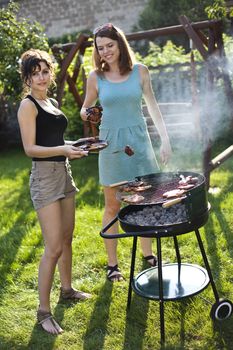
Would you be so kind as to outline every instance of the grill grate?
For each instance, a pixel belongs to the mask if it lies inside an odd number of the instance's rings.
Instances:
[[[142,195],[144,198],[144,200],[139,204],[151,204],[162,203],[167,201],[167,199],[163,197],[163,193],[175,189],[179,184],[179,179],[180,181],[179,177],[178,179],[171,181],[167,183],[161,183],[159,184],[155,181],[151,181],[147,183],[153,186],[149,189],[143,192]]]
[[[130,203],[133,204],[143,204],[147,205],[152,204],[164,203],[168,201],[168,199],[163,197],[163,193],[173,190],[178,188],[180,179],[180,178],[179,174],[177,176],[163,182],[162,181],[152,177],[146,178],[144,179],[142,176],[141,181],[146,185],[151,185],[152,187],[144,191],[138,192],[135,191],[129,192],[124,191],[125,186],[129,186],[130,188],[130,182],[126,185],[120,187],[120,189],[117,193],[117,199],[124,202],[124,197],[128,197],[126,196],[138,193],[137,194],[144,197],[144,199],[137,203]],[[199,185],[200,181],[197,182],[192,189],[193,189]]]

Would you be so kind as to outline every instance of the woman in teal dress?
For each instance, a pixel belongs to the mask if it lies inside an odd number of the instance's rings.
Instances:
[[[116,197],[117,187],[111,187],[110,185],[123,181],[133,180],[137,176],[158,172],[159,168],[151,142],[142,110],[142,97],[144,99],[150,114],[158,130],[161,140],[160,156],[163,163],[167,162],[171,152],[170,144],[165,125],[152,90],[149,72],[146,66],[135,62],[135,59],[123,32],[112,24],[108,23],[96,29],[94,33],[94,44],[93,57],[94,69],[88,77],[85,101],[81,110],[81,116],[84,121],[88,119],[88,108],[94,105],[98,99],[103,108],[103,113],[100,125],[100,139],[105,140],[109,143],[108,147],[99,153],[99,178],[104,190],[105,204],[103,219],[103,226],[105,226],[116,216],[120,209],[120,203]],[[108,257],[107,277],[111,282],[123,280],[122,275],[118,267],[117,252],[117,239],[105,240],[105,244]],[[143,256],[151,266],[155,266],[157,261],[156,257],[152,252],[152,245],[151,238],[141,238],[141,245]],[[123,150],[127,144],[134,150],[134,154],[129,157]],[[118,232],[117,222],[107,232],[114,233]]]

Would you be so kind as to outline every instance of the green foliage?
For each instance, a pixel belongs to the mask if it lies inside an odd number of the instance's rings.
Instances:
[[[140,53],[136,53],[136,56],[138,60],[139,61],[150,67],[155,67],[159,66],[170,65],[180,63],[189,63],[190,61],[190,53],[186,53],[185,50],[182,46],[176,46],[172,41],[168,40],[164,46],[162,47],[152,42],[149,42],[149,49],[147,55],[145,56],[140,55]],[[195,58],[195,59],[199,61],[201,60],[201,56],[197,50],[194,50]]]
[[[73,140],[77,139],[83,136],[83,122],[80,116],[80,109],[77,104],[73,96],[69,90],[68,84],[65,85],[64,93],[62,101],[62,109],[69,121],[68,128],[65,135],[66,139]],[[76,82],[77,89],[81,97],[84,99],[84,95],[83,74],[82,68],[85,68],[85,73],[87,76],[92,68],[91,60],[92,52],[92,48],[88,48],[85,50],[85,54],[83,58],[83,62]],[[72,75],[76,61],[74,59],[69,67],[68,72]]]
[[[5,8],[0,9],[0,94],[2,94],[9,99],[15,100],[19,99],[22,88],[20,77],[18,71],[19,58],[24,51],[31,48],[35,48],[47,50],[49,49],[47,38],[43,31],[43,29],[37,21],[32,23],[26,19],[17,19],[18,7],[18,3],[10,2],[8,6]]]
[[[176,0],[178,1],[170,0],[165,1],[163,0],[150,0],[142,13],[139,20],[139,27],[142,29],[148,29],[161,27],[174,25],[179,24],[179,15],[185,15],[192,21],[198,21],[206,19],[205,7],[212,4],[213,0],[195,0],[191,1],[183,0]]]
[[[226,17],[227,16],[227,12],[226,5],[224,0],[214,0],[214,3],[210,5],[212,6],[207,6],[205,10],[207,14],[209,19],[222,19]]]
[[[65,138],[68,140],[73,140],[83,137],[83,122],[80,116],[80,109],[75,100],[72,94],[69,90],[68,84],[66,82],[62,101],[62,109],[69,121],[68,127],[65,134]],[[92,68],[91,59],[92,52],[92,48],[87,48],[85,51],[85,55],[80,59],[83,60],[80,68],[79,75],[76,82],[76,86],[79,94],[83,100],[84,98],[84,93],[83,76],[84,72],[82,71],[83,67],[85,69],[85,73],[87,76]],[[58,46],[63,44],[72,43],[76,42],[81,32],[74,32],[72,33],[66,34],[60,37],[54,38],[49,38],[49,44],[51,48],[54,45]],[[68,69],[68,73],[72,76],[76,63],[77,55],[71,63]],[[59,55],[61,59],[64,59],[67,53],[61,53]],[[59,67],[57,66],[56,74],[59,75]],[[82,31],[86,33],[88,31]]]
[[[65,134],[65,139],[68,140],[75,140],[83,136],[83,122],[81,119],[80,114],[80,110],[77,105],[72,94],[68,91],[68,87],[67,86],[64,92],[62,107],[61,108],[64,113],[68,119],[68,127]]]
[[[155,67],[159,65],[163,65],[188,62],[190,59],[188,54],[186,54],[184,48],[180,46],[179,47],[177,46],[169,40],[166,44],[162,47],[152,42],[149,43],[149,49],[148,53],[142,60],[143,63],[150,67]]]
[[[68,43],[75,42],[79,34],[78,32],[75,32],[71,33],[65,34],[59,37],[52,37],[48,39],[49,41],[49,46],[51,47],[55,44],[64,44]]]
[[[83,62],[85,69],[85,70],[88,75],[93,68],[92,61],[92,53],[93,49],[92,47],[88,47],[85,51],[85,56],[84,54]]]
[[[163,47],[153,42],[149,42],[149,48],[147,54],[143,55],[138,52],[135,53],[137,60],[143,63],[149,67],[155,67],[160,66],[171,65],[179,63],[190,63],[190,52],[187,54],[183,46],[178,46],[174,43],[172,41],[168,40]],[[233,52],[233,41],[232,37],[224,33],[223,35],[223,39],[225,51],[227,58],[231,59]],[[193,51],[195,60],[199,62],[204,60],[203,59],[198,50],[194,49]]]
[[[209,19],[212,20],[217,19],[222,21],[224,25],[224,31],[232,35],[232,27],[231,18],[233,15],[233,6],[232,6],[228,9],[227,10],[226,3],[224,0],[214,0],[213,4],[211,6],[207,6],[205,10]]]
[[[195,0],[191,1],[187,0],[165,0],[149,0],[149,1],[145,8],[141,14],[138,23],[137,30],[147,30],[156,28],[160,28],[180,24],[179,19],[179,15],[186,15],[190,20],[194,22],[196,21],[205,20],[207,16],[205,12],[205,7],[212,4],[212,0]],[[168,39],[179,45],[183,46],[188,47],[188,41],[186,35],[181,35],[177,36],[173,35],[174,36],[164,37],[161,36],[155,40],[162,46]]]
[[[226,34],[223,34],[224,47],[226,55],[229,59],[232,59],[233,53],[233,37]]]
[[[85,30],[81,30],[81,31],[64,34],[62,36],[58,37],[51,37],[47,40],[49,40],[49,46],[51,47],[55,44],[64,44],[68,43],[75,42],[80,33],[84,33],[88,35],[91,34],[90,30],[86,29]]]
[[[149,1],[139,18],[138,25],[134,30],[147,30],[155,28],[160,28],[180,24],[179,19],[179,15],[186,15],[191,22],[197,22],[209,19],[224,19],[225,29],[226,33],[228,33],[229,23],[229,17],[233,15],[233,6],[230,11],[227,11],[225,1],[223,0],[195,0],[191,1],[187,0],[179,0],[175,1],[171,0],[149,0]],[[182,45],[185,49],[189,49],[189,43],[186,35],[180,34],[181,35],[161,36],[154,41],[160,45],[164,45],[168,39],[171,40],[178,45]]]

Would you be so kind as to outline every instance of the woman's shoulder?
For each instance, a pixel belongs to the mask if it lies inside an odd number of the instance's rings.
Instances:
[[[147,66],[141,63],[137,63],[137,67],[140,77],[140,79],[143,86],[145,82],[149,81],[149,71]]]
[[[27,96],[21,100],[20,104],[20,108],[30,109],[31,108],[35,107],[35,103],[29,98]]]
[[[35,105],[32,100],[31,100],[27,97],[25,98],[21,101],[19,106],[18,113],[19,114],[24,113],[22,114],[26,113],[30,115],[35,115],[37,114],[37,110]]]
[[[148,68],[145,64],[139,63],[137,63],[133,66],[137,67],[138,70],[142,73],[146,74],[148,72]]]
[[[97,71],[96,70],[92,70],[89,74],[89,79],[95,80],[94,79],[96,80],[98,76],[97,73]]]
[[[96,70],[93,70],[89,73],[88,78],[88,83],[93,84],[97,85],[95,84],[97,84],[97,80],[98,76]]]

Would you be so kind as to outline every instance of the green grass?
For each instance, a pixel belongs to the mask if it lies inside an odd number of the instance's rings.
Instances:
[[[30,201],[28,183],[30,160],[19,150],[9,150],[0,154],[0,323],[0,349],[9,350],[14,349],[50,350],[48,349],[95,350],[160,350],[159,307],[158,302],[143,299],[133,293],[130,312],[126,313],[126,306],[132,239],[128,238],[119,240],[119,263],[126,279],[123,283],[112,284],[106,280],[106,257],[102,239],[99,235],[103,210],[103,197],[101,189],[98,184],[97,157],[92,156],[72,163],[73,174],[80,191],[77,196],[76,225],[73,246],[73,278],[75,287],[93,293],[93,299],[73,305],[57,303],[59,292],[59,281],[57,271],[52,292],[52,308],[55,316],[65,330],[63,335],[56,337],[45,334],[36,324],[35,317],[38,304],[37,281],[37,272],[39,260],[43,250],[43,244],[37,219]],[[233,349],[233,317],[221,323],[212,322],[209,316],[211,305],[215,301],[212,289],[209,285],[206,290],[194,297],[181,301],[165,303],[166,350],[199,350]],[[211,186],[221,188],[219,193],[208,195],[212,208],[208,223],[201,230],[203,241],[219,295],[233,300],[233,279],[232,275],[233,251],[233,217],[232,213],[233,201],[233,162],[231,158],[211,174]],[[182,261],[203,265],[199,249],[193,233],[178,236]],[[163,258],[170,261],[176,261],[172,238],[162,238]],[[136,272],[142,271],[143,265],[139,247],[136,262]]]

